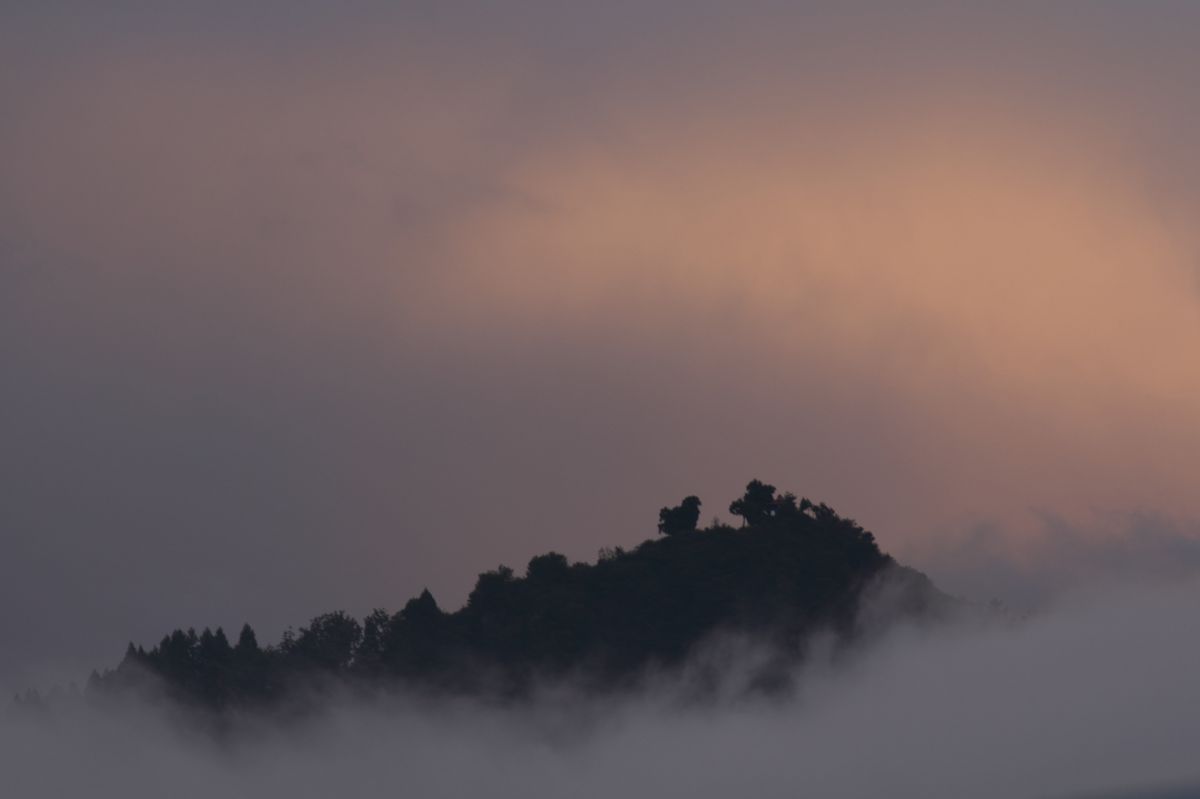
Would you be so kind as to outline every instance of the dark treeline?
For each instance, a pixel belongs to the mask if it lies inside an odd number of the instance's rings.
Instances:
[[[659,537],[631,549],[602,550],[597,563],[573,563],[553,552],[533,557],[522,576],[503,566],[480,575],[464,608],[446,613],[426,589],[395,614],[377,609],[361,621],[339,610],[322,615],[265,647],[247,624],[232,639],[222,630],[174,630],[149,650],[131,643],[118,667],[90,677],[84,693],[90,697],[113,697],[134,691],[208,709],[271,705],[300,688],[319,691],[333,685],[375,689],[397,686],[449,692],[492,692],[518,696],[540,679],[569,677],[599,689],[627,684],[649,669],[679,666],[700,642],[720,631],[766,637],[786,659],[799,657],[812,633],[823,629],[846,641],[854,636],[864,589],[886,570],[892,577],[894,610],[906,614],[931,613],[949,602],[922,574],[899,566],[879,549],[872,534],[828,508],[754,480],[729,509],[743,521],[740,529],[718,522],[699,530],[700,500],[693,496],[659,512]]]

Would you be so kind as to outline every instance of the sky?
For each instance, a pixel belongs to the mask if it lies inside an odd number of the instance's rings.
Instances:
[[[128,639],[151,644],[173,627],[253,624],[267,639],[323,610],[397,607],[427,585],[448,609],[459,606],[480,571],[554,549],[578,560],[653,535],[658,508],[698,493],[707,521],[756,477],[832,505],[874,531],[885,548],[957,592],[1027,605],[1047,600],[1061,585],[1129,572],[1152,577],[1200,573],[1200,203],[1199,8],[1187,3],[823,4],[751,2],[511,3],[489,8],[414,2],[5,4],[0,23],[0,688],[71,677],[116,660]]]

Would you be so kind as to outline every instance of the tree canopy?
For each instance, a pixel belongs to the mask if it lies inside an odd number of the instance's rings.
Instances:
[[[681,533],[696,531],[700,515],[701,500],[695,494],[684,498],[678,506],[672,507],[664,507],[659,511],[658,532],[665,535],[675,535]]]

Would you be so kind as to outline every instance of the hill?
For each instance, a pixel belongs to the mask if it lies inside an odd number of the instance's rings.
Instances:
[[[785,663],[801,659],[812,634],[824,630],[843,643],[855,640],[863,624],[861,612],[871,589],[887,577],[890,614],[925,616],[944,614],[954,603],[920,573],[902,566],[880,550],[872,534],[824,504],[815,504],[755,480],[729,510],[744,521],[740,529],[720,523],[698,529],[700,501],[695,496],[660,512],[659,537],[629,550],[604,550],[596,563],[573,563],[553,552],[532,558],[522,576],[503,566],[480,575],[464,608],[446,613],[427,590],[407,602],[398,613],[376,610],[361,621],[339,611],[318,616],[274,645],[262,647],[248,624],[232,643],[222,630],[175,630],[148,651],[131,643],[117,668],[91,676],[86,691],[91,696],[118,696],[133,690],[212,710],[277,703],[299,686],[416,687],[423,690],[520,695],[541,680],[570,677],[599,691],[633,683],[649,669],[679,668],[697,648],[721,632],[769,641]]]

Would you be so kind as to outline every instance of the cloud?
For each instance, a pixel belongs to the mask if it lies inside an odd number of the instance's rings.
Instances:
[[[588,699],[558,688],[531,705],[484,705],[469,701],[343,702],[304,724],[251,724],[218,742],[187,728],[174,727],[152,712],[91,713],[50,722],[20,722],[0,728],[0,755],[9,788],[26,797],[59,796],[87,788],[95,796],[204,796],[219,792],[295,797],[398,792],[430,796],[486,793],[500,797],[648,795],[704,797],[748,793],[766,797],[783,796],[1024,797],[1109,793],[1122,796],[1200,782],[1193,752],[1198,726],[1194,675],[1200,664],[1195,606],[1200,587],[1194,581],[1137,591],[1113,591],[1089,601],[1071,601],[1019,624],[897,630],[852,659],[814,663],[801,675],[799,694],[792,700],[741,699],[682,705],[670,682],[656,685],[644,695]]]
[[[1106,586],[1119,585],[1131,590],[1145,585],[1184,582],[1200,575],[1200,528],[1195,521],[1180,521],[1150,512],[1094,512],[1068,519],[1045,511],[1031,514],[1019,534],[994,524],[981,524],[968,531],[938,536],[935,544],[918,545],[904,556],[920,563],[943,589],[979,600],[997,599],[1018,608],[1043,607],[1079,592],[1104,590]]]

